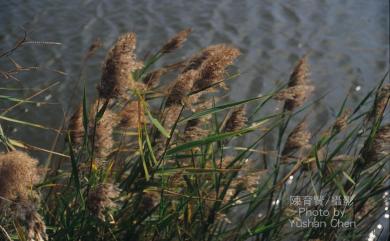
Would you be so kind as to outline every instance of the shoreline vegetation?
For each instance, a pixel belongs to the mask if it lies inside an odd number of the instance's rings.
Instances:
[[[309,116],[313,103],[327,96],[311,96],[315,89],[310,80],[309,55],[303,56],[297,63],[285,84],[266,95],[228,103],[223,98],[229,90],[227,81],[240,76],[233,66],[241,52],[233,46],[226,44],[211,45],[177,63],[171,63],[155,67],[157,62],[169,62],[169,57],[184,44],[191,32],[189,28],[176,34],[157,51],[143,60],[136,58],[136,33],[126,33],[119,37],[107,54],[103,64],[97,99],[89,102],[85,94],[97,90],[84,84],[83,98],[70,117],[64,120],[64,128],[58,132],[58,138],[65,139],[62,150],[55,143],[53,151],[43,150],[56,157],[44,168],[39,165],[39,161],[27,154],[32,147],[10,137],[1,127],[5,125],[25,125],[37,128],[50,128],[22,120],[11,118],[6,111],[0,115],[0,142],[2,150],[0,154],[0,240],[42,241],[47,240],[69,241],[80,240],[236,240],[363,240],[382,216],[389,189],[389,163],[390,123],[386,123],[390,93],[388,74],[352,109],[347,109],[348,95],[340,105],[337,116],[332,124],[324,126],[316,134],[309,129]],[[330,202],[314,204],[291,202],[291,196],[319,198],[339,197],[346,204],[341,208]],[[14,62],[15,69],[1,70],[1,79],[12,79],[17,72],[24,69],[9,57],[24,42],[26,38],[0,57]],[[102,45],[96,41],[85,54],[84,65]],[[4,94],[1,100],[22,106],[27,101]],[[324,225],[292,226],[293,223],[314,223],[310,218]],[[266,113],[265,106],[283,106],[273,113]],[[324,211],[338,215],[307,215]],[[331,225],[351,222],[354,226]]]

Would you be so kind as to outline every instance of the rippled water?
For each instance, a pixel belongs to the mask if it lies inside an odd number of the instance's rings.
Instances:
[[[167,1],[80,0],[58,1],[15,1],[0,2],[0,38],[2,51],[13,45],[23,33],[22,28],[28,31],[29,40],[58,42],[62,45],[42,45],[26,44],[12,57],[24,66],[41,66],[40,70],[18,75],[20,81],[0,79],[1,85],[28,88],[22,92],[15,93],[16,96],[28,96],[56,81],[60,82],[44,94],[41,100],[58,103],[39,107],[31,106],[14,109],[12,115],[18,117],[22,116],[26,120],[39,120],[43,124],[58,128],[63,111],[80,101],[81,85],[79,79],[81,60],[89,46],[98,36],[105,46],[88,64],[83,79],[87,80],[90,96],[95,95],[95,87],[100,77],[100,66],[106,51],[119,34],[132,30],[138,34],[138,52],[141,57],[159,47],[167,38],[183,28],[192,27],[194,31],[186,45],[176,56],[188,55],[198,49],[214,43],[230,43],[240,48],[242,55],[237,63],[242,75],[231,83],[231,100],[258,95],[274,88],[276,84],[286,81],[294,64],[300,56],[308,52],[312,69],[312,78],[316,88],[315,96],[329,92],[326,98],[317,105],[312,116],[317,124],[321,124],[334,117],[335,109],[348,92],[354,102],[375,85],[385,72],[389,62],[388,40],[389,36],[389,4],[387,0],[368,1],[364,0],[301,0],[289,1],[257,0],[239,1],[235,0]],[[22,135],[17,129],[13,129],[16,135],[27,137],[30,141],[46,143],[53,137],[48,134],[47,141],[33,136],[34,130],[25,130]],[[64,75],[50,70],[64,71]]]

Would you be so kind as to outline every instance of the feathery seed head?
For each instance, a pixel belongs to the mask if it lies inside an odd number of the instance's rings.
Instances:
[[[128,89],[144,89],[143,83],[135,82],[132,76],[132,72],[143,67],[143,63],[137,61],[134,52],[136,44],[136,35],[133,33],[128,33],[119,37],[112,49],[108,52],[103,69],[101,84],[98,88],[100,97],[103,98],[114,98],[122,96]]]
[[[245,125],[247,121],[246,113],[245,111],[245,107],[242,105],[234,110],[231,115],[227,121],[225,126],[224,129],[225,132],[232,132],[237,131],[243,128]]]
[[[177,49],[179,49],[187,39],[192,30],[189,28],[184,30],[183,30],[178,33],[172,38],[167,42],[164,45],[159,52],[164,54],[166,53],[170,53]]]
[[[225,74],[225,70],[228,66],[232,65],[234,61],[240,54],[239,50],[233,47],[227,46],[229,45],[220,44],[218,45],[214,45],[204,50],[203,54],[200,56],[208,56],[204,60],[200,67],[200,78],[195,82],[194,86],[195,90],[201,90],[207,88],[224,80]]]
[[[179,117],[180,114],[182,109],[182,105],[179,105],[175,104],[177,105],[173,105],[167,106],[164,110],[164,126],[167,130],[171,130],[171,129]]]
[[[369,144],[365,145],[362,151],[362,155],[364,159],[365,160],[369,162],[373,162],[381,160],[381,158],[388,156],[390,153],[390,123],[389,123],[379,128],[379,129],[376,133],[376,134],[372,143],[367,143]]]
[[[303,121],[296,126],[290,134],[287,139],[286,143],[282,152],[282,156],[285,156],[289,154],[293,151],[299,149],[307,147],[309,143],[311,137],[311,133],[307,130],[307,124],[304,119]]]
[[[146,123],[146,118],[144,114],[144,110],[142,104],[137,101],[132,101],[126,104],[126,105],[119,114],[120,118],[120,122],[121,126],[134,129],[138,128],[138,123],[139,121],[141,125],[142,124]]]
[[[146,88],[151,88],[156,87],[159,83],[162,76],[168,72],[169,71],[165,68],[161,68],[147,74],[143,80],[144,84],[148,87]]]
[[[348,124],[348,119],[351,113],[349,110],[346,110],[337,118],[335,123],[334,126],[334,131],[335,129],[338,133],[339,132],[345,128]]]
[[[79,106],[75,111],[69,121],[68,129],[70,137],[71,143],[74,145],[79,146],[82,144],[84,135],[83,116],[83,107],[84,106],[80,105]]]
[[[114,127],[118,124],[119,119],[118,119],[117,115],[110,110],[106,109],[102,117],[98,120],[96,120],[96,116],[102,107],[101,100],[97,100],[92,106],[89,115],[89,119],[90,121],[89,126],[90,132],[89,130],[91,142],[93,139],[95,154],[96,158],[101,161],[105,161],[105,160],[111,152],[114,145],[113,135],[113,131]]]
[[[39,182],[40,178],[37,165],[39,161],[31,157],[27,154],[23,152],[19,151],[11,151],[13,152],[4,153],[0,154],[0,196],[5,199],[14,200],[19,197],[24,198],[28,197],[32,191],[32,187]],[[0,203],[1,205],[1,198]]]
[[[151,211],[150,210],[160,203],[161,196],[160,195],[158,192],[153,191],[151,192],[144,192],[143,194],[141,203],[139,209],[145,212]]]
[[[380,116],[382,116],[389,102],[390,96],[390,84],[386,83],[388,84],[385,84],[381,87],[375,100],[374,107],[369,117],[371,119],[377,120]]]
[[[100,184],[93,189],[89,193],[87,202],[87,206],[90,212],[95,216],[104,221],[105,221],[105,212],[109,211],[109,209],[113,209],[113,208],[117,207],[117,205],[114,200],[118,198],[120,194],[120,189],[114,185],[110,183],[103,183],[105,184]]]
[[[285,91],[290,94],[285,94],[291,98],[286,98],[284,109],[288,111],[291,111],[296,108],[303,104],[314,89],[314,87],[309,84],[309,66],[307,62],[307,57],[305,56],[299,60],[299,61],[290,77],[288,85],[289,88]]]
[[[23,226],[26,231],[27,235],[27,241],[47,241],[48,237],[46,233],[46,226],[43,219],[38,212],[37,209],[36,203],[28,199],[22,198],[18,198],[11,206],[12,213],[14,218]]]
[[[198,72],[193,70],[185,72],[179,75],[174,85],[171,89],[166,102],[167,106],[175,105],[179,105],[183,104],[186,100],[188,95],[193,87],[194,82],[198,77]]]
[[[202,128],[204,121],[201,120],[203,119],[192,119],[194,120],[189,120],[186,125],[184,132],[184,139],[187,141],[192,141],[200,139],[206,137],[208,133],[208,131]]]
[[[292,74],[291,74],[288,86],[291,87],[299,85],[305,85],[308,83],[309,79],[309,67],[306,55],[299,60],[297,65],[296,65]]]

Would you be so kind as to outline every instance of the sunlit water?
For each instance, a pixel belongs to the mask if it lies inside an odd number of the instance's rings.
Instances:
[[[266,93],[280,83],[286,82],[291,71],[298,58],[308,52],[312,71],[311,78],[316,87],[315,98],[327,93],[327,96],[312,109],[311,118],[313,127],[319,126],[334,118],[338,106],[349,92],[351,98],[348,105],[353,105],[378,83],[387,70],[389,62],[389,4],[387,0],[296,0],[292,1],[254,0],[235,0],[165,1],[135,0],[131,1],[115,0],[22,1],[18,0],[8,1],[3,0],[0,4],[0,52],[10,48],[23,33],[22,29],[26,29],[30,41],[49,41],[61,43],[61,45],[44,45],[26,44],[12,56],[22,66],[40,66],[40,70],[18,75],[20,81],[0,79],[2,87],[24,88],[24,91],[2,91],[1,94],[13,95],[18,97],[29,96],[53,83],[59,82],[34,100],[53,103],[48,105],[27,104],[12,110],[8,115],[17,118],[38,123],[56,128],[60,126],[63,112],[73,108],[81,99],[82,87],[79,76],[82,57],[94,39],[100,38],[104,46],[88,64],[83,77],[87,84],[88,96],[92,98],[96,93],[95,88],[100,78],[100,66],[107,49],[120,34],[129,31],[135,31],[138,36],[138,53],[141,57],[158,48],[167,39],[179,30],[189,27],[193,28],[193,33],[183,49],[167,59],[172,62],[180,56],[189,55],[198,49],[216,43],[230,43],[240,48],[242,55],[237,62],[241,75],[238,79],[229,82],[231,89],[230,99],[234,100]],[[33,128],[4,125],[6,132],[15,137],[41,147],[49,148],[55,135],[50,131],[38,131]],[[60,75],[57,70],[66,73]]]

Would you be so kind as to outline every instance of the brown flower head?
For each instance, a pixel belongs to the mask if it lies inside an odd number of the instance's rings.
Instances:
[[[363,147],[362,154],[363,158],[368,162],[374,162],[379,161],[383,158],[387,156],[388,157],[390,153],[390,123],[388,123],[380,128],[377,132],[372,143],[365,143],[367,144]]]
[[[339,132],[345,128],[348,124],[348,119],[350,116],[351,112],[348,110],[346,110],[337,118],[335,123],[334,126],[334,130],[337,132]]]
[[[151,88],[156,87],[159,83],[162,76],[168,72],[168,69],[164,68],[160,68],[160,69],[155,70],[149,73],[144,77],[143,81],[147,88]]]
[[[309,93],[311,93],[314,89],[314,87],[310,85],[299,85],[297,86],[289,87],[278,92],[274,97],[276,100],[285,101],[294,101],[297,106],[299,106],[303,104],[307,97]]]
[[[259,185],[261,179],[264,175],[265,171],[264,170],[260,170],[258,171],[244,172],[234,180],[233,184],[235,187],[236,188],[242,188],[251,193],[254,193]]]
[[[231,115],[227,121],[225,126],[224,128],[224,132],[232,132],[237,131],[243,128],[245,125],[247,121],[246,112],[245,113],[245,108],[244,106],[240,106],[233,111]]]
[[[284,110],[291,111],[296,108],[302,105],[311,93],[314,88],[308,84],[309,80],[309,66],[307,62],[307,56],[301,58],[290,77],[289,83],[288,84],[288,88],[294,88],[287,91],[292,93],[292,98],[285,101]]]
[[[88,51],[85,56],[85,60],[91,58],[97,51],[99,49],[102,47],[102,43],[100,39],[101,38],[96,38],[92,44],[90,46],[88,50]]]
[[[80,104],[73,114],[70,120],[69,121],[68,129],[70,137],[71,143],[77,146],[81,145],[83,141],[84,134],[83,117],[83,106],[81,105]]]
[[[305,56],[301,58],[298,63],[295,67],[293,73],[291,74],[288,86],[291,87],[299,85],[305,85],[308,83],[309,79],[309,66],[307,60],[307,56]]]
[[[374,107],[371,113],[370,114],[370,119],[376,120],[383,115],[384,112],[389,102],[390,96],[390,84],[384,84],[379,90],[374,103]]]
[[[89,121],[90,137],[91,143],[94,143],[94,151],[96,158],[100,161],[104,161],[112,151],[114,144],[113,135],[113,131],[114,127],[118,124],[118,119],[117,115],[107,108],[102,116],[98,121],[95,117],[100,110],[101,110],[102,106],[101,100],[97,100],[91,107],[89,117],[90,123]]]
[[[119,114],[120,118],[120,122],[121,126],[128,128],[134,128],[134,129],[138,128],[138,123],[139,121],[141,125],[142,124],[146,122],[146,118],[144,114],[144,110],[141,104],[137,101],[132,101],[126,104],[126,105]]]
[[[114,185],[109,183],[103,183],[105,184],[100,184],[90,191],[88,197],[87,202],[87,206],[90,212],[95,216],[104,221],[105,221],[105,212],[109,211],[109,209],[112,209],[118,206],[115,202],[114,200],[118,198],[120,194],[120,189]]]
[[[43,219],[37,211],[36,204],[32,201],[24,198],[16,200],[17,201],[10,206],[14,217],[25,229],[27,234],[27,241],[45,241],[49,239],[46,233],[46,226]]]
[[[200,76],[194,84],[194,90],[202,90],[210,87],[218,83],[223,86],[223,81],[225,77],[225,70],[228,66],[232,65],[234,61],[240,54],[239,50],[233,47],[224,44],[214,45],[206,48],[197,60],[202,62],[200,66]],[[192,62],[192,63],[196,63],[196,60]]]
[[[198,72],[193,70],[180,74],[175,82],[168,95],[166,104],[167,106],[176,105],[181,105],[186,102],[187,98],[187,96],[190,92],[193,86],[194,82],[198,77]]]
[[[161,194],[156,191],[147,191],[149,192],[144,192],[142,196],[142,200],[141,203],[139,207],[140,210],[146,213],[147,212],[154,208],[154,207],[160,203]]]
[[[128,33],[119,37],[112,49],[108,53],[103,67],[103,71],[102,75],[101,84],[98,88],[100,97],[103,98],[113,98],[121,96],[129,89],[140,89],[144,88],[143,83],[135,82],[132,76],[132,72],[143,67],[143,63],[137,61],[134,52],[136,44],[136,35],[133,33]]]
[[[208,135],[208,131],[202,128],[203,123],[204,125],[204,120],[202,119],[192,119],[187,122],[184,132],[184,140],[188,141],[192,141],[204,138],[205,137]]]
[[[166,42],[162,48],[161,47],[160,53],[164,53],[163,54],[172,52],[180,48],[187,39],[192,30],[189,28],[184,30],[183,30],[178,33],[172,38],[167,42]]]
[[[0,154],[0,197],[10,200],[14,200],[19,197],[24,198],[28,197],[32,191],[32,187],[39,182],[40,178],[37,166],[39,161],[31,157],[27,154],[23,152],[19,151],[11,151],[13,152],[4,153]],[[2,200],[0,198],[0,205]]]
[[[164,111],[164,126],[167,130],[171,130],[171,129],[178,119],[182,109],[182,105],[177,105],[171,105],[165,108]]]
[[[307,147],[309,143],[311,137],[311,133],[307,130],[307,125],[305,120],[304,120],[298,124],[293,130],[287,138],[287,139],[286,143],[282,152],[282,156],[286,156],[295,150]]]

